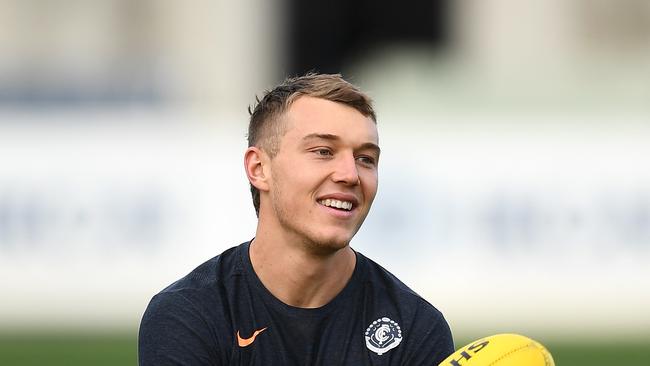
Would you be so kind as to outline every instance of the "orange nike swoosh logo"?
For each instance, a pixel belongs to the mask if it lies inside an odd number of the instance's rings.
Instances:
[[[254,342],[256,337],[265,330],[268,328],[264,326],[264,328],[254,331],[253,335],[249,338],[242,338],[239,333],[239,331],[237,331],[237,341],[239,346],[242,347],[246,347],[253,343]]]

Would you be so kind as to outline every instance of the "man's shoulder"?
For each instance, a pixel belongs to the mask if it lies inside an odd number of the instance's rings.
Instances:
[[[420,297],[418,294],[405,284],[396,276],[385,268],[376,262],[360,253],[357,253],[365,264],[367,274],[365,280],[366,283],[374,286],[381,287],[388,291],[400,292],[409,297]]]
[[[420,311],[424,311],[436,317],[443,318],[442,313],[430,303],[398,278],[398,277],[373,260],[358,253],[365,263],[366,271],[365,285],[373,288],[379,292],[384,294],[390,297],[409,304],[416,307]]]
[[[186,275],[160,291],[156,296],[160,297],[167,294],[178,293],[187,293],[207,291],[211,291],[229,281],[234,277],[241,275],[243,271],[241,260],[240,252],[248,243],[244,243],[228,249],[198,266]]]
[[[175,318],[194,319],[198,322],[213,318],[222,318],[223,303],[228,301],[227,294],[229,289],[237,286],[236,279],[243,272],[241,261],[240,250],[247,248],[247,242],[238,246],[229,249],[201,264],[185,276],[165,288],[152,297],[143,317],[142,323],[147,324],[174,320]],[[157,318],[156,322],[150,321]]]
[[[170,364],[171,356],[176,364],[203,364],[207,362],[213,364],[224,361],[230,346],[231,319],[227,310],[228,290],[237,287],[237,277],[243,273],[240,251],[247,248],[247,242],[225,251],[200,265],[185,276],[168,286],[153,297],[143,315],[139,331],[139,355],[141,364]]]

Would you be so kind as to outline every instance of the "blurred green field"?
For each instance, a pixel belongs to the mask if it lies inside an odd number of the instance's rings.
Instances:
[[[108,335],[86,334],[40,334],[36,335],[22,334],[18,336],[0,335],[0,366],[34,366],[38,365],[63,366],[90,365],[99,366],[137,365],[137,339],[135,335],[114,334]]]
[[[49,335],[42,334],[38,335],[22,335],[18,336],[0,335],[0,366],[34,366],[38,365],[63,366],[89,365],[100,366],[137,365],[137,343],[135,335],[105,335],[77,334]],[[544,342],[553,355],[557,366],[588,366],[639,365],[648,364],[648,353],[650,349],[650,341],[612,342],[610,343],[601,341],[590,343]],[[459,341],[458,346],[466,343]]]

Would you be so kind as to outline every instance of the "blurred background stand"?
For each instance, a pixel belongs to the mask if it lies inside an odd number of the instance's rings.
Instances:
[[[258,95],[285,77],[309,71],[340,72],[368,92],[376,102],[382,146],[381,183],[375,206],[352,246],[383,264],[445,313],[459,342],[501,332],[519,332],[547,344],[560,364],[591,365],[639,361],[650,343],[650,169],[650,6],[643,0],[348,1],[249,1],[197,0],[160,2],[153,0],[4,0],[0,2],[0,274],[0,364],[23,365],[48,362],[130,364],[135,356],[135,333],[150,296],[212,256],[253,236],[256,221],[240,159],[246,146],[247,107]],[[85,355],[80,348],[96,350]]]

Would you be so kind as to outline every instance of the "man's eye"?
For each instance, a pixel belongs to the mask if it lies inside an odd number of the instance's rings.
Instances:
[[[357,156],[357,161],[358,161],[363,164],[367,165],[371,165],[374,166],[375,164],[375,159],[371,157],[367,156],[359,156],[358,158]]]
[[[315,153],[320,156],[331,156],[332,154],[331,150],[323,148],[319,149],[314,150]]]

